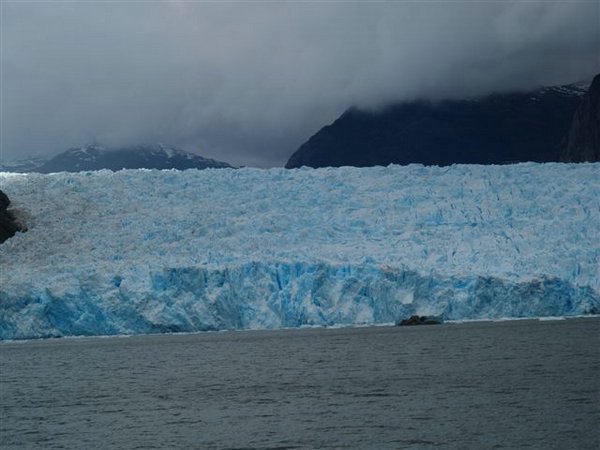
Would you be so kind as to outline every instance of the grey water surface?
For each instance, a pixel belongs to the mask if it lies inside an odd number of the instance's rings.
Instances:
[[[0,449],[32,448],[101,449],[276,449],[299,448],[408,449],[600,449],[600,317],[556,321],[523,321],[453,324],[435,326],[289,330],[70,339],[0,343]]]

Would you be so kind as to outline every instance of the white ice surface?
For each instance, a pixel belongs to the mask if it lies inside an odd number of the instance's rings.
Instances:
[[[294,326],[387,323],[412,314],[440,315],[449,320],[578,315],[600,312],[600,164],[524,164],[505,166],[400,167],[309,169],[234,169],[173,171],[139,170],[49,174],[0,174],[0,187],[11,198],[15,212],[30,228],[0,245],[0,338],[9,339],[69,335],[93,335],[222,329],[273,328]]]

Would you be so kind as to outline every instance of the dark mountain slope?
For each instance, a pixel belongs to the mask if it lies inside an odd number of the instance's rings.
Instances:
[[[449,165],[455,163],[496,164],[524,161],[557,161],[559,157],[560,143],[567,132],[569,124],[585,90],[581,87],[570,85],[543,89],[526,93],[498,94],[475,100],[451,100],[438,102],[414,101],[391,106],[380,112],[369,112],[352,109],[345,113],[331,125],[325,127],[315,134],[291,156],[285,167],[364,166],[418,163],[430,165]]]

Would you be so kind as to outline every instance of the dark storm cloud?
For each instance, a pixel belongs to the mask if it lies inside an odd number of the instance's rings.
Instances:
[[[69,147],[96,141],[111,146],[142,142],[164,142],[236,164],[267,166],[283,164],[300,143],[351,105],[373,108],[392,101],[422,97],[436,98],[469,96],[490,92],[569,82],[587,78],[600,70],[599,2],[506,1],[490,2],[296,2],[292,3],[180,2],[94,2],[2,2],[2,151],[5,159],[45,152],[54,153]]]

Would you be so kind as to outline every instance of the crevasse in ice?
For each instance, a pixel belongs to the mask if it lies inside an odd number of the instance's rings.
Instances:
[[[600,164],[521,164],[506,166],[399,167],[307,169],[234,169],[173,171],[139,170],[49,174],[0,174],[0,188],[10,196],[15,212],[30,228],[0,245],[0,338],[13,339],[71,335],[100,335],[160,332],[388,323],[413,314],[438,315],[450,320],[600,314]]]

